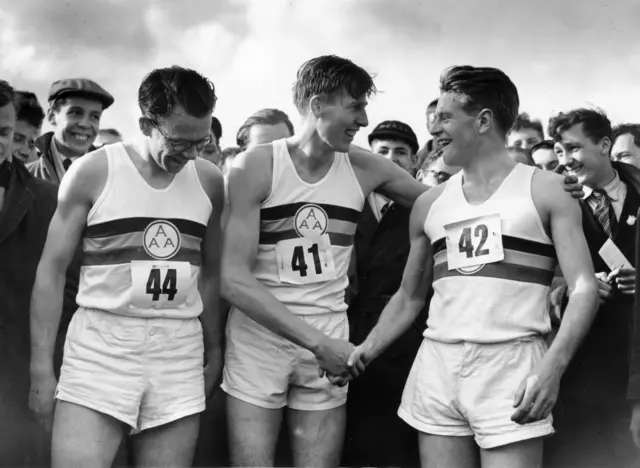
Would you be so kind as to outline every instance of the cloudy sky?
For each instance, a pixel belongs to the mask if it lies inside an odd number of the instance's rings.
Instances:
[[[114,95],[117,102],[104,114],[102,126],[119,128],[128,139],[138,136],[136,91],[144,75],[154,68],[177,64],[196,69],[213,80],[219,99],[215,113],[223,122],[223,146],[233,146],[235,132],[245,118],[260,107],[276,107],[286,111],[297,124],[297,115],[291,101],[291,87],[298,67],[308,58],[330,53],[348,57],[374,74],[380,92],[369,105],[370,128],[361,131],[355,140],[362,145],[374,124],[386,119],[404,120],[414,128],[422,145],[427,138],[424,114],[426,104],[438,94],[438,78],[443,68],[456,64],[499,67],[506,71],[518,86],[523,110],[545,121],[552,112],[581,104],[605,108],[614,122],[640,121],[640,2],[629,0],[309,0],[0,0],[0,78],[10,81],[17,88],[35,91],[44,103],[50,82],[65,77],[91,77]]]

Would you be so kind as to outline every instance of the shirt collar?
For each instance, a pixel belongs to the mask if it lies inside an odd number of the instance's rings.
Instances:
[[[620,186],[621,182],[618,172],[614,170],[614,178],[606,185],[602,189],[607,195],[611,199],[615,200],[619,186]],[[584,195],[582,199],[586,200],[593,194],[594,190],[592,187],[584,186],[583,189]]]

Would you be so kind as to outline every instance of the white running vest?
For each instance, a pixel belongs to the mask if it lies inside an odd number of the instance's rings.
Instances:
[[[352,167],[347,153],[336,153],[333,164],[324,178],[316,183],[306,183],[299,177],[289,153],[285,139],[273,141],[273,170],[270,196],[261,204],[260,236],[257,257],[253,272],[256,278],[280,301],[297,315],[311,315],[346,311],[347,307],[344,298],[348,283],[347,272],[357,224],[364,204],[364,195]]]
[[[554,246],[545,231],[531,195],[531,187],[535,167],[518,164],[489,199],[480,205],[473,206],[468,203],[462,189],[463,172],[452,176],[441,194],[432,205],[424,224],[425,233],[432,242],[434,262],[433,295],[430,306],[425,337],[444,342],[500,343],[529,336],[549,333],[550,327],[547,299],[557,263]]]
[[[199,316],[203,307],[197,285],[201,261],[201,244],[212,209],[210,200],[200,183],[194,162],[190,161],[165,189],[153,189],[143,178],[134,165],[122,143],[105,146],[108,163],[108,175],[106,185],[88,215],[87,226],[82,238],[83,256],[77,302],[80,307],[99,309],[116,314],[146,318],[160,317],[184,319]]]

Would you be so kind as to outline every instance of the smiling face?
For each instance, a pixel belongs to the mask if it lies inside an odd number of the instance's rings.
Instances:
[[[606,136],[599,141],[595,142],[584,133],[583,124],[579,123],[560,133],[561,139],[557,145],[562,150],[559,158],[561,163],[572,173],[577,177],[579,183],[592,188],[599,188],[602,184],[602,177],[609,175],[611,162],[609,158],[610,141]]]
[[[640,167],[640,147],[636,146],[634,139],[634,135],[630,133],[626,133],[618,136],[616,139],[612,149],[612,160],[625,163]]]
[[[416,155],[412,153],[410,145],[400,140],[384,139],[377,139],[372,142],[371,147],[373,153],[378,154],[384,157],[397,165],[407,172],[411,172],[415,165],[416,159]]]
[[[35,142],[40,135],[40,128],[35,127],[25,120],[18,120],[16,123],[13,139],[12,152],[13,156],[25,163],[36,159],[34,157],[36,152],[35,146]]]
[[[62,146],[61,150],[66,154],[78,156],[86,154],[95,140],[98,133],[103,107],[102,102],[77,96],[63,97],[61,104],[49,111],[49,120],[54,129],[54,136],[58,144]]]
[[[559,159],[554,149],[541,148],[534,151],[531,155],[535,163],[536,167],[546,171],[554,171],[557,167],[559,163]]]
[[[151,156],[159,167],[172,174],[176,174],[182,170],[188,162],[201,155],[207,145],[212,142],[210,135],[211,116],[207,115],[201,118],[188,115],[181,106],[175,106],[170,115],[160,118],[156,122],[144,117],[140,120],[143,131],[150,141]]]
[[[444,162],[450,166],[465,166],[477,151],[479,142],[478,127],[478,114],[468,114],[460,103],[459,98],[451,93],[443,93],[438,101],[432,132],[437,141],[438,145],[442,150]]]
[[[329,147],[338,152],[348,152],[353,139],[360,128],[368,126],[368,119],[366,111],[367,101],[366,95],[357,99],[351,98],[344,88],[330,96],[325,96],[318,112],[317,125],[317,130],[322,140],[326,142]]]

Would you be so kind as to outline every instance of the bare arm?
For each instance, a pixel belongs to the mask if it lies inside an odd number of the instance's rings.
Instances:
[[[31,339],[31,377],[43,376],[53,376],[53,354],[62,308],[66,271],[76,251],[86,224],[87,216],[92,204],[92,194],[96,186],[100,187],[98,179],[92,173],[92,169],[83,158],[76,163],[64,177],[59,189],[57,209],[51,221],[44,249],[37,271],[32,297],[30,315]]]
[[[377,324],[367,338],[362,346],[365,365],[380,354],[409,328],[424,306],[427,294],[433,278],[433,263],[431,242],[424,232],[423,226],[433,195],[429,193],[418,200],[412,210],[410,221],[410,251],[399,290],[394,295],[384,309]]]
[[[565,192],[561,181],[555,181],[547,191],[546,197],[550,208],[550,229],[560,267],[569,288],[572,292],[557,335],[544,358],[554,365],[561,373],[565,371],[577,348],[591,326],[598,308],[598,288],[587,244],[583,233],[581,211],[578,203],[572,199],[570,194]]]
[[[417,199],[429,188],[416,180],[408,173],[389,160],[358,147],[353,146],[349,153],[357,173],[360,175],[359,179],[366,197],[371,191],[377,192],[410,209]]]
[[[221,247],[222,238],[221,219],[225,202],[224,197],[224,180],[220,171],[212,164],[202,159],[198,173],[212,204],[212,211],[202,243],[202,265],[199,280],[199,288],[203,303],[203,311],[200,318],[203,324],[204,338],[207,354],[214,353],[220,353],[223,339],[223,328],[225,320],[222,312],[220,293]]]
[[[222,296],[252,319],[281,336],[315,353],[325,337],[323,333],[297,317],[279,301],[254,277],[252,270],[257,255],[260,227],[260,204],[266,197],[269,192],[271,181],[271,172],[264,160],[271,156],[262,146],[238,155],[229,176],[228,187],[230,208],[228,221],[224,235],[224,249],[222,257]]]

